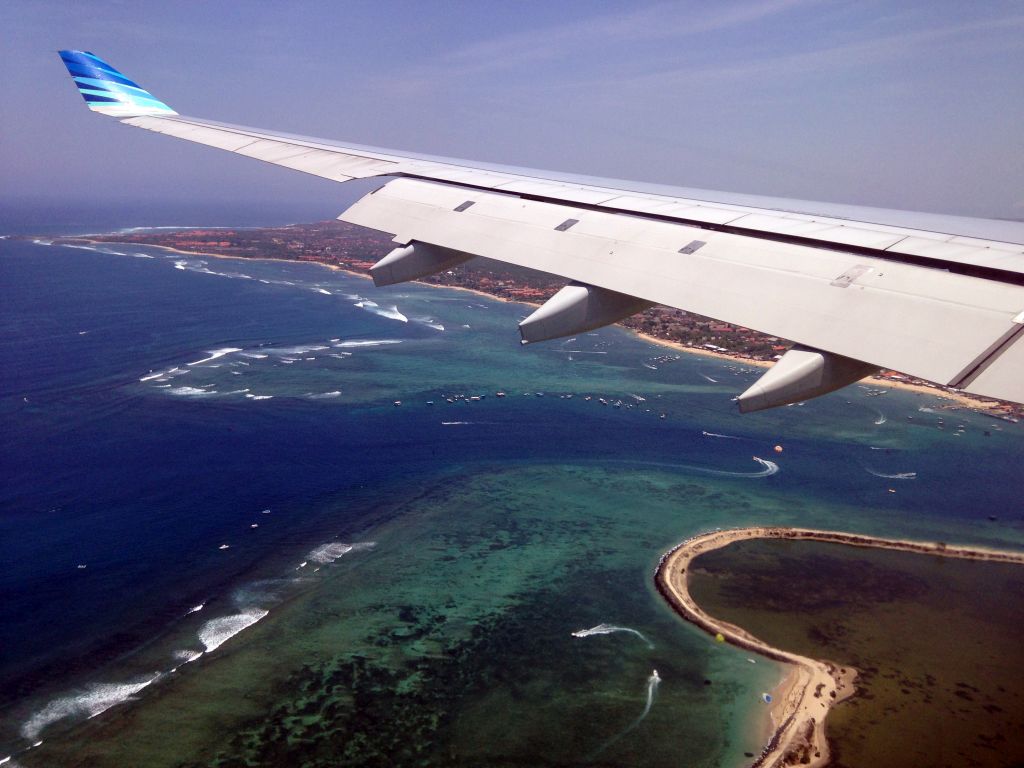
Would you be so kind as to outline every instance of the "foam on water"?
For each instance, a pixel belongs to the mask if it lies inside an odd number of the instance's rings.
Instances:
[[[571,633],[572,637],[583,638],[598,635],[604,635],[616,633],[627,633],[632,634],[644,641],[650,649],[655,647],[640,631],[630,628],[602,623],[588,629],[577,630]]]
[[[199,658],[203,655],[203,651],[201,651],[190,649],[182,649],[174,652],[173,657],[180,663],[189,663]]]
[[[329,399],[337,397],[341,395],[341,390],[332,391],[316,394],[309,394],[310,399]]]
[[[242,352],[241,356],[254,359],[266,359],[269,355],[267,354],[251,352]]]
[[[203,645],[206,652],[211,652],[240,632],[257,622],[268,614],[267,610],[253,607],[236,614],[229,615],[210,620],[201,627],[198,633],[199,640]]]
[[[156,674],[151,676],[124,683],[95,683],[87,686],[79,692],[54,699],[28,719],[20,729],[25,739],[35,740],[43,730],[54,723],[69,717],[79,717],[92,718],[112,707],[130,700],[137,693],[158,679],[162,675]]]
[[[274,397],[271,395],[256,395],[249,393],[245,394],[246,398],[256,401],[272,399]]]
[[[322,288],[318,288],[317,291],[318,292],[325,295],[333,295],[330,291]]]

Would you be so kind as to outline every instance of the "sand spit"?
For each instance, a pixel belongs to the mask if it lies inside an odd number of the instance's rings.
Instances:
[[[679,614],[713,636],[721,635],[725,642],[792,666],[772,709],[773,735],[759,757],[753,762],[753,768],[779,768],[792,765],[826,766],[831,756],[825,732],[825,719],[831,708],[854,694],[856,670],[825,660],[814,659],[773,647],[739,627],[708,615],[691,597],[688,587],[688,570],[692,560],[701,554],[722,548],[734,542],[752,539],[772,539],[809,540],[863,547],[882,548],[948,557],[1009,563],[1024,564],[1024,553],[965,546],[882,538],[849,533],[799,528],[760,526],[716,531],[696,536],[681,543],[662,557],[655,575],[655,583],[660,593]]]

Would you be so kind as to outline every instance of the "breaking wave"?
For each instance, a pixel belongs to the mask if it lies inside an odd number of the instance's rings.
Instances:
[[[639,630],[602,623],[591,628],[574,631],[571,635],[577,638],[583,638],[596,635],[603,635],[615,633],[627,633],[635,635],[646,643],[650,649],[655,647]]]
[[[265,352],[281,355],[301,355],[309,352],[329,349],[329,346],[320,344],[310,344],[308,345],[300,345],[289,347],[265,348]]]
[[[156,674],[152,676],[124,683],[96,683],[86,686],[80,692],[54,699],[28,719],[21,728],[21,733],[26,739],[35,740],[44,729],[56,722],[69,717],[83,717],[92,718],[112,707],[130,700],[137,693],[158,679],[162,675]]]
[[[347,341],[334,344],[333,346],[337,348],[345,348],[366,347],[399,344],[403,342],[399,339],[381,339],[379,340],[361,340]]]
[[[238,633],[257,622],[268,614],[268,610],[253,607],[239,613],[213,619],[204,624],[198,632],[198,637],[206,652],[211,652]]]
[[[332,391],[316,394],[309,394],[310,399],[329,399],[337,397],[341,395],[341,390]]]
[[[217,394],[216,390],[209,390],[186,386],[181,386],[183,387],[172,388],[168,390],[170,394],[181,396],[203,396]]]
[[[341,542],[331,542],[320,546],[312,550],[307,556],[307,560],[315,563],[322,564],[332,563],[346,554],[353,551],[363,551],[371,549],[375,546],[375,542],[367,542],[350,544]]]
[[[234,352],[240,352],[241,348],[227,347],[213,350],[208,350],[207,353],[210,356],[193,362],[187,363],[188,366],[193,366],[208,362],[219,358]]]
[[[398,310],[396,304],[389,307],[382,307],[370,300],[364,300],[356,303],[355,306],[368,311],[379,316],[408,323],[408,318]]]

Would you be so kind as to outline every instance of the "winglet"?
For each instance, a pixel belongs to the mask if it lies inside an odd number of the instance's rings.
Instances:
[[[148,115],[176,115],[177,113],[103,60],[89,52],[62,49],[59,54],[90,110],[115,117],[130,117]]]

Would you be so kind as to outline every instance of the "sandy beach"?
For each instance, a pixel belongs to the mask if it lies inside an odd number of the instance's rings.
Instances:
[[[879,538],[842,532],[800,528],[759,526],[710,532],[688,539],[663,556],[655,575],[657,589],[679,614],[712,636],[722,635],[723,641],[790,666],[791,670],[777,691],[771,712],[773,735],[753,765],[757,768],[778,768],[791,765],[826,766],[829,761],[829,747],[825,731],[825,719],[831,708],[855,693],[856,670],[826,660],[814,659],[768,645],[742,628],[708,615],[691,597],[688,587],[689,565],[699,555],[742,540],[772,538],[826,542],[862,547],[884,548],[947,557],[1024,564],[1024,553],[941,543]]]

